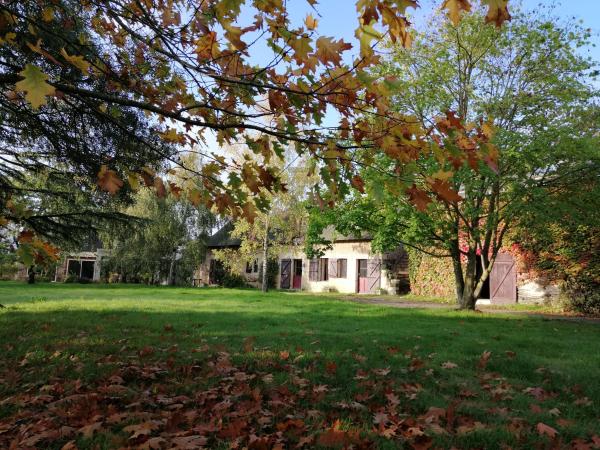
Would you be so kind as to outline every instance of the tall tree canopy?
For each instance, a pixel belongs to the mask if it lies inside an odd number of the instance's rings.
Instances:
[[[197,184],[188,194],[191,201],[225,213],[251,218],[268,203],[264,192],[285,189],[270,162],[289,141],[322,165],[323,180],[332,186],[325,201],[332,201],[351,184],[360,189],[363,184],[357,171],[383,148],[393,154],[400,168],[428,150],[420,137],[427,131],[390,106],[391,93],[397,88],[392,76],[375,77],[369,69],[381,60],[372,47],[385,37],[407,46],[410,40],[405,9],[418,6],[415,0],[358,0],[356,34],[361,48],[354,50],[348,42],[318,34],[318,20],[310,13],[301,25],[289,15],[283,0],[130,1],[126,0],[44,0],[29,2],[13,0],[0,4],[0,105],[4,119],[1,221],[22,219],[11,201],[21,172],[40,170],[39,163],[64,171],[91,178],[102,190],[115,194],[144,182],[163,196],[167,190],[177,191],[180,187],[164,182],[155,161],[166,160],[170,171],[178,171]],[[211,131],[219,144],[240,142],[264,157],[265,164],[233,159],[213,149],[204,150],[202,145]],[[488,7],[486,20],[499,26],[509,17],[506,0],[480,0]],[[189,167],[179,157],[180,149],[204,152],[205,163],[201,168]],[[262,42],[274,51],[272,60],[260,65],[250,58],[255,44]],[[442,2],[454,22],[471,7],[469,0]],[[325,125],[324,116],[331,111],[340,121],[332,126]],[[481,157],[478,141],[470,157]],[[317,9],[316,0],[306,0]]]
[[[478,131],[491,139],[486,159],[468,158],[467,165],[451,156],[473,149],[472,143],[459,138],[450,143],[445,139],[445,153],[437,149],[440,140],[435,133],[428,136],[432,154],[422,153],[397,171],[397,176],[414,185],[406,194],[393,188],[395,181],[390,182],[389,170],[397,167],[395,158],[387,152],[362,171],[366,195],[353,195],[330,216],[318,213],[314,223],[321,226],[333,221],[341,228],[367,229],[375,235],[375,246],[386,250],[403,243],[440,257],[452,257],[455,275],[457,299],[462,307],[473,309],[507,234],[525,213],[557,208],[557,202],[565,199],[552,194],[567,187],[571,191],[588,176],[597,176],[598,146],[598,121],[592,119],[598,112],[595,102],[596,92],[590,79],[594,67],[577,49],[588,45],[589,32],[576,24],[560,22],[539,12],[517,14],[509,24],[501,29],[486,27],[477,12],[457,24],[441,22],[438,16],[427,33],[415,33],[413,47],[406,50],[391,44],[391,55],[378,70],[395,78],[399,94],[392,97],[396,111],[415,117],[422,128],[449,127],[451,135],[457,130],[470,128],[466,124],[492,118],[494,129],[484,123]],[[438,119],[439,111],[456,111],[458,116],[450,115],[442,122]],[[570,209],[583,206],[571,201]]]

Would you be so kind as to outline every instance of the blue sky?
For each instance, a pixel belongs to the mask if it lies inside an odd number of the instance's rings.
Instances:
[[[293,24],[300,25],[308,13],[312,13],[319,21],[318,30],[319,35],[331,36],[341,38],[348,42],[355,43],[354,32],[357,26],[357,15],[355,5],[355,0],[320,0],[313,11],[306,0],[287,0],[287,6]],[[533,10],[554,5],[554,14],[563,19],[575,18],[583,21],[584,25],[593,31],[593,42],[598,46],[590,49],[590,56],[600,62],[600,0],[510,0],[509,4],[522,5],[525,10]],[[409,8],[408,13],[412,15],[413,24],[417,27],[422,26],[426,18],[440,7],[442,0],[419,0],[420,8],[416,10]],[[252,58],[261,61],[272,53],[266,47],[254,45],[251,50]],[[471,0],[475,5],[479,0]],[[357,53],[359,45],[354,45]]]

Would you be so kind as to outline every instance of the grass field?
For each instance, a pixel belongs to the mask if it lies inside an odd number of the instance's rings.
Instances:
[[[328,296],[274,292],[265,295],[253,290],[201,289],[103,285],[25,285],[3,281],[0,290],[0,368],[0,448],[232,448],[344,448],[540,448],[559,448],[577,444],[582,448],[600,448],[600,324],[548,320],[526,316],[460,312],[448,310],[396,309],[340,301]]]

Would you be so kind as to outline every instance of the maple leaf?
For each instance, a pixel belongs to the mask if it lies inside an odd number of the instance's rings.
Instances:
[[[443,363],[442,363],[441,367],[445,369],[453,369],[458,368],[458,365],[452,362],[448,361]]]
[[[127,177],[128,182],[132,190],[136,191],[139,190],[140,186],[139,178],[138,174],[137,174],[133,172],[128,172]]]
[[[491,356],[491,352],[489,351],[484,351],[481,356],[479,361],[478,362],[478,368],[481,369],[485,369],[485,368],[487,365]]]
[[[84,56],[69,55],[63,47],[61,50],[61,55],[72,65],[76,67],[83,73],[87,73],[91,65],[82,57]]]
[[[316,29],[318,24],[318,20],[313,17],[312,14],[308,14],[306,17],[304,22],[308,30],[314,30]]]
[[[159,198],[163,198],[165,197],[167,193],[165,185],[163,181],[160,177],[156,177],[154,180],[154,185],[156,192],[156,193]]]
[[[448,16],[452,22],[455,26],[459,24],[461,19],[461,11],[469,12],[471,10],[471,6],[469,0],[445,0],[441,8],[448,10]]]
[[[90,439],[93,435],[96,432],[101,430],[103,425],[102,422],[95,422],[93,423],[82,427],[77,431],[82,434],[84,438]]]
[[[536,425],[536,429],[539,435],[543,436],[544,434],[552,439],[556,437],[558,433],[559,432],[555,429],[541,422]]]
[[[355,175],[351,180],[352,185],[360,192],[363,193],[365,192],[364,185],[364,180],[359,175]]]
[[[15,88],[17,91],[26,93],[25,97],[36,111],[41,106],[47,103],[47,96],[55,94],[55,88],[46,82],[48,76],[41,71],[38,67],[28,63],[23,70],[18,74],[24,78],[24,79],[15,84]]]
[[[389,423],[389,418],[388,414],[380,412],[379,413],[375,413],[373,417],[373,423],[377,425],[380,424],[385,424]]]
[[[134,440],[141,436],[146,436],[150,434],[159,427],[159,424],[153,421],[149,421],[138,424],[131,425],[123,428],[123,431],[127,433],[131,433],[129,439]]]
[[[103,190],[108,192],[113,195],[120,190],[124,183],[118,176],[116,172],[110,169],[106,165],[102,165],[100,170],[97,175],[98,179],[97,183],[99,187]]]
[[[352,45],[341,40],[336,41],[329,37],[321,36],[316,42],[317,49],[316,56],[319,60],[319,61],[325,65],[331,64],[335,66],[340,64],[343,51],[352,49]]]
[[[138,447],[141,450],[158,450],[163,448],[167,441],[164,438],[160,437],[154,437],[149,439],[142,444]]]
[[[426,192],[418,188],[413,184],[411,188],[407,189],[406,193],[408,194],[410,202],[415,205],[418,210],[422,211],[426,211],[428,206],[432,201],[430,197],[428,196]]]
[[[451,187],[450,183],[446,181],[442,181],[438,179],[427,179],[432,189],[438,197],[450,203],[456,203],[464,199]]]
[[[35,235],[33,231],[29,230],[23,230],[19,235],[17,240],[21,243],[27,243],[32,242]]]
[[[488,5],[488,11],[486,17],[486,22],[490,23],[494,22],[497,27],[501,27],[504,22],[511,19],[511,16],[508,10],[508,0],[481,0],[482,4]]]

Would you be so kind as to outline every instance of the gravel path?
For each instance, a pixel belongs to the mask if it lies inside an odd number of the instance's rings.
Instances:
[[[454,305],[434,302],[409,300],[399,297],[385,298],[387,297],[349,296],[339,297],[340,300],[347,301],[351,301],[357,303],[391,307],[398,308],[433,309],[454,309]],[[559,320],[573,322],[583,322],[596,324],[600,325],[600,317],[590,317],[561,314],[540,313],[535,311],[500,309],[495,309],[493,305],[481,305],[477,307],[479,312],[490,314],[511,314],[529,316],[542,318],[548,320]]]

